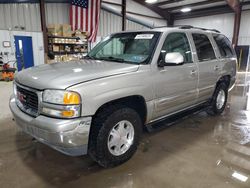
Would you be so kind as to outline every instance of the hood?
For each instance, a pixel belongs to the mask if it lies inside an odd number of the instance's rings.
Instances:
[[[90,60],[82,60],[80,61],[68,62],[60,63],[46,64],[26,69],[16,74],[15,78],[16,82],[26,86],[41,90],[46,89],[52,88],[59,89],[66,89],[66,88],[79,83],[106,77],[137,71],[140,65],[136,65],[124,63],[119,63],[106,61]]]

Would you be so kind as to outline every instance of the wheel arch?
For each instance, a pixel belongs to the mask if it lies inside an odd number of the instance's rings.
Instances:
[[[229,75],[224,75],[222,76],[218,79],[218,80],[216,84],[216,88],[220,83],[225,83],[228,88],[230,85],[231,80],[231,76]]]
[[[94,117],[104,109],[113,105],[121,105],[134,109],[139,115],[141,119],[143,124],[146,122],[147,116],[147,107],[146,102],[143,96],[139,95],[131,95],[133,96],[129,96],[120,98],[107,102],[102,105],[97,109],[95,115],[94,113]]]

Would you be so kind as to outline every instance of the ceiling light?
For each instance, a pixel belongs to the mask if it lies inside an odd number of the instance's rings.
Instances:
[[[192,11],[191,10],[191,8],[182,8],[181,11],[182,12],[184,13]]]
[[[158,1],[159,0],[145,0],[146,3],[154,3]]]

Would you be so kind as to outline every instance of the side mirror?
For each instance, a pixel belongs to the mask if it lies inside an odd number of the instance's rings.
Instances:
[[[159,68],[160,67],[169,66],[173,66],[182,65],[184,62],[184,58],[182,54],[178,52],[173,52],[169,53],[166,53],[168,54],[162,53],[161,52],[161,57],[158,63]]]

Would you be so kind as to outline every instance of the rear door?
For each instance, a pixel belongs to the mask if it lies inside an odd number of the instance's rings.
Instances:
[[[216,83],[220,74],[221,68],[220,62],[216,56],[214,49],[214,47],[211,42],[211,37],[213,37],[208,35],[210,34],[200,33],[192,33],[193,43],[194,47],[196,51],[194,54],[195,56],[195,60],[197,63],[199,71],[199,79],[198,84],[199,96],[197,102],[201,102],[205,101],[211,97],[214,91]]]

